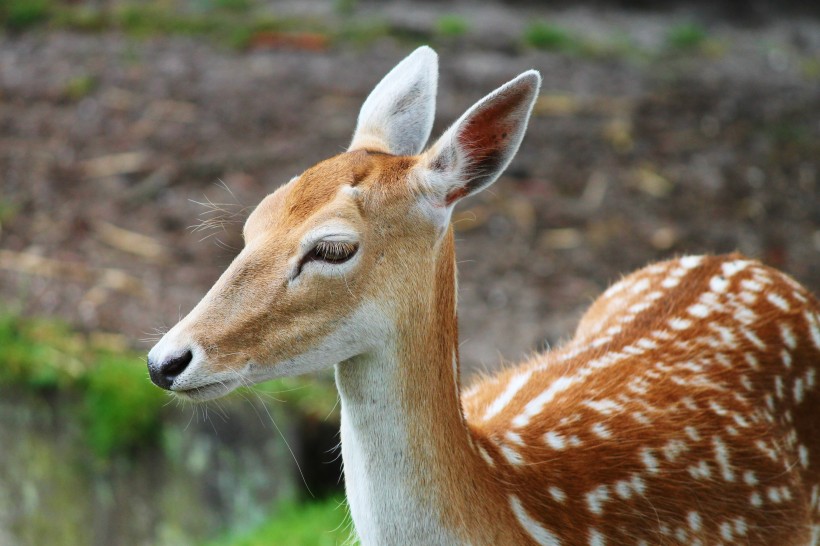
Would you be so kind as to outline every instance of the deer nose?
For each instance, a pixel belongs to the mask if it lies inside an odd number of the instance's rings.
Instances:
[[[193,356],[191,350],[187,350],[179,355],[170,357],[159,363],[155,361],[149,356],[148,361],[148,368],[150,377],[153,383],[164,389],[169,390],[175,379],[185,370],[192,360]]]

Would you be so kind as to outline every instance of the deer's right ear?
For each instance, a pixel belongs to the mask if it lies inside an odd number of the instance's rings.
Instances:
[[[354,135],[349,151],[360,149],[385,152],[395,155],[417,155],[424,149],[433,125],[438,74],[438,56],[430,47],[422,46],[409,55],[390,71],[373,90],[362,106]]]

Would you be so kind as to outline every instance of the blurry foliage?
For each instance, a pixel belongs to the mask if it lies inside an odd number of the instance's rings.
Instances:
[[[51,0],[0,0],[0,25],[10,30],[23,30],[46,21],[51,16],[54,7]]]
[[[524,33],[524,40],[527,45],[540,49],[552,51],[560,51],[565,52],[576,47],[578,43],[576,38],[571,35],[567,30],[555,25],[541,21],[537,21],[529,25]]]
[[[97,85],[97,81],[91,76],[83,74],[75,76],[69,79],[64,88],[64,93],[67,98],[74,101],[79,100],[89,95],[94,90]]]
[[[207,546],[267,546],[272,544],[294,546],[335,546],[341,544],[356,544],[347,541],[350,534],[349,517],[347,507],[343,499],[331,498],[324,501],[306,504],[291,503],[283,505],[269,521],[249,532],[230,535],[207,544]]]
[[[697,23],[688,22],[671,27],[667,34],[666,42],[671,49],[678,51],[689,52],[693,52],[701,50],[706,43],[708,36],[707,30]]]
[[[469,24],[463,17],[452,14],[447,15],[442,15],[436,22],[436,31],[440,36],[454,38],[465,35],[469,29]]]
[[[160,409],[167,398],[147,381],[145,369],[136,354],[122,353],[94,342],[88,337],[72,332],[65,324],[52,320],[21,318],[4,311],[0,316],[0,346],[3,350],[0,362],[0,385],[20,385],[42,392],[66,391],[79,393],[81,398],[80,415],[89,445],[97,456],[106,457],[113,453],[155,441],[160,428]]]
[[[154,443],[162,431],[162,410],[169,397],[149,381],[141,355],[121,348],[124,344],[119,336],[99,333],[86,335],[75,332],[63,323],[50,319],[23,318],[12,312],[0,309],[0,386],[24,387],[44,394],[62,392],[76,394],[80,397],[79,414],[85,430],[87,442],[95,454],[102,458]],[[291,404],[300,413],[326,418],[335,410],[337,397],[332,384],[311,378],[283,378],[258,388],[259,395]]]

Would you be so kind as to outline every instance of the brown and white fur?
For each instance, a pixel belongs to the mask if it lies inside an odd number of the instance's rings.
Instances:
[[[820,308],[816,299],[788,276],[742,256],[690,256],[649,266],[615,284],[592,305],[571,341],[460,392],[454,247],[450,216],[456,202],[490,185],[506,167],[521,142],[540,83],[538,72],[527,71],[478,102],[426,151],[435,105],[438,57],[424,46],[396,66],[375,89],[363,106],[350,150],[312,167],[264,199],[246,221],[244,249],[195,309],[166,334],[148,355],[152,380],[186,399],[203,400],[226,394],[237,386],[334,366],[341,399],[341,437],[348,499],[358,537],[364,545],[430,545],[817,544],[820,531],[820,377]]]

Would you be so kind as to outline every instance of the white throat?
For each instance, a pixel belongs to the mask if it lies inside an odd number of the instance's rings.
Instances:
[[[450,545],[463,543],[441,525],[432,492],[423,492],[421,484],[425,483],[423,463],[413,460],[411,452],[411,436],[402,398],[398,391],[400,364],[394,346],[387,346],[377,352],[354,358],[336,365],[336,380],[341,399],[341,440],[347,496],[355,527],[363,546],[375,545],[384,546],[415,544]]]

